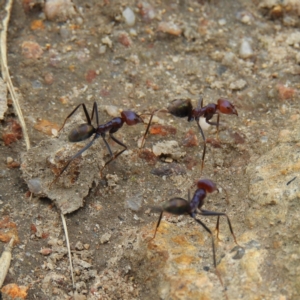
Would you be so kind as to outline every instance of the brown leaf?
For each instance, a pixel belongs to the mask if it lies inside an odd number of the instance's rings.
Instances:
[[[53,134],[53,130],[54,128],[57,132],[59,130],[59,126],[55,123],[53,123],[49,121],[44,119],[41,119],[37,121],[37,122],[34,126],[35,129],[41,132],[50,136],[54,135]]]

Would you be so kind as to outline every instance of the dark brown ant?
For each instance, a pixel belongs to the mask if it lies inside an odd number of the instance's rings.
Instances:
[[[196,215],[209,216],[217,216],[216,231],[217,229],[217,237],[219,240],[219,220],[220,216],[224,216],[227,218],[228,226],[236,244],[238,245],[230,220],[226,213],[210,211],[202,209],[206,195],[207,193],[211,193],[217,190],[216,184],[212,181],[208,179],[202,179],[197,182],[198,189],[195,192],[193,197],[190,201],[190,193],[188,193],[188,200],[178,197],[173,198],[166,202],[161,211],[155,230],[153,238],[154,239],[156,235],[157,230],[159,226],[164,212],[167,212],[176,215],[182,215],[187,214],[191,217],[198,223],[210,234],[212,242],[213,258],[213,263],[220,281],[223,285],[221,278],[216,268],[216,259],[214,239],[211,231],[200,219],[196,219]]]
[[[82,103],[75,107],[75,109],[68,115],[59,131],[61,131],[65,125],[66,121],[75,113],[80,106],[82,106],[86,117],[87,123],[82,124],[71,130],[68,136],[68,140],[71,142],[79,142],[87,139],[94,135],[93,139],[83,148],[70,158],[66,165],[62,169],[59,174],[50,185],[50,188],[53,183],[57,181],[58,179],[67,168],[73,160],[80,156],[86,150],[91,147],[95,140],[101,137],[103,140],[108,150],[111,157],[105,164],[102,169],[128,149],[126,145],[117,139],[113,134],[119,130],[123,125],[125,123],[130,126],[135,125],[139,123],[145,123],[140,116],[134,112],[130,110],[126,110],[122,111],[120,117],[116,117],[104,124],[99,124],[98,109],[97,103],[94,101],[91,117],[89,115],[85,104]],[[124,149],[113,155],[110,147],[106,139],[106,133],[108,133],[111,139],[124,148]],[[150,123],[149,123],[143,138],[141,146],[142,147],[147,133],[149,129]],[[95,127],[91,124],[94,116],[95,115],[97,126]]]
[[[218,132],[219,134],[219,120],[220,114],[230,114],[228,115],[234,114],[238,116],[237,111],[231,102],[225,98],[221,98],[217,100],[217,104],[211,103],[203,107],[203,99],[204,98],[200,97],[198,105],[195,109],[193,107],[190,99],[177,99],[173,100],[168,108],[169,113],[177,117],[182,117],[180,118],[188,117],[188,122],[195,120],[196,122],[204,142],[204,147],[202,156],[201,173],[203,169],[206,150],[206,140],[202,129],[200,125],[200,117],[204,117],[208,124],[217,126],[217,136],[219,140]],[[217,114],[217,122],[212,122],[210,121],[215,114]]]

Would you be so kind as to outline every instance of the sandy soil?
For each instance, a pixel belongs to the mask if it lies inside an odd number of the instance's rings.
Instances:
[[[299,237],[297,229],[299,190],[299,108],[300,43],[299,26],[300,8],[296,1],[221,1],[73,1],[57,1],[66,7],[45,7],[43,1],[15,1],[8,34],[8,61],[13,81],[23,96],[22,107],[33,148],[27,153],[22,139],[7,145],[5,135],[17,120],[14,108],[10,106],[1,125],[0,217],[15,223],[20,241],[13,250],[13,262],[4,284],[15,283],[29,287],[27,299],[200,299],[199,294],[192,294],[193,287],[181,293],[178,289],[185,278],[176,268],[177,260],[170,261],[175,248],[184,253],[193,244],[191,268],[204,279],[200,285],[194,278],[195,290],[206,290],[202,299],[219,299],[226,296],[213,268],[210,238],[203,229],[197,238],[199,226],[187,217],[165,216],[157,242],[150,241],[159,215],[151,210],[174,196],[187,198],[189,188],[194,193],[193,183],[201,177],[212,179],[220,187],[220,194],[209,195],[205,209],[224,212],[229,215],[238,241],[249,255],[246,262],[240,257],[233,262],[230,252],[236,246],[224,219],[220,225],[222,242],[217,246],[217,262],[230,299],[282,299],[297,299],[299,295]],[[59,138],[54,136],[68,115],[79,103],[84,103],[90,113],[94,102],[98,103],[100,124],[108,122],[122,110],[131,110],[143,115],[167,107],[172,100],[190,98],[195,108],[201,94],[205,104],[217,102],[220,97],[229,98],[238,112],[238,116],[221,115],[220,138],[218,143],[214,125],[204,131],[208,141],[203,174],[200,173],[203,142],[195,123],[160,112],[155,115],[153,124],[167,130],[167,134],[148,134],[143,150],[139,150],[138,143],[145,131],[146,124],[124,125],[114,136],[128,146],[128,150],[99,172],[109,154],[101,137],[62,175],[49,195],[48,186],[66,160],[86,143],[72,144],[67,141],[67,132],[81,121],[73,117]],[[76,287],[72,286],[64,234],[60,216],[61,208],[66,215],[73,259]],[[153,144],[178,142],[180,155],[157,157],[153,154]],[[31,196],[26,182],[33,178],[41,179],[43,192],[39,191]],[[128,6],[134,14],[134,24],[128,24],[122,13]],[[263,203],[257,195],[280,194],[282,198]],[[177,236],[191,236],[186,244],[172,244]],[[114,153],[123,149],[119,144],[107,139]],[[207,217],[202,219],[213,230],[215,221]],[[272,152],[282,142],[285,148],[279,154]],[[266,162],[268,175],[259,174]],[[282,187],[272,180],[282,177]],[[66,157],[58,158],[60,151],[67,151]],[[265,185],[256,186],[263,176]],[[65,200],[63,208],[57,198]],[[76,208],[70,204],[76,198]],[[49,165],[51,159],[58,161]],[[81,118],[85,117],[80,107]],[[165,238],[170,234],[172,241]]]

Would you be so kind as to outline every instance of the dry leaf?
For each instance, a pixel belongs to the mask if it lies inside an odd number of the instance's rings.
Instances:
[[[59,126],[55,123],[53,123],[47,120],[43,119],[39,119],[35,125],[34,126],[35,129],[41,132],[50,136],[54,135],[53,134],[53,130],[54,128],[57,132],[59,130]]]
[[[26,299],[27,295],[27,290],[28,292],[29,287],[23,286],[18,286],[17,284],[11,283],[13,284],[8,284],[4,286],[1,290],[3,297],[7,299]]]
[[[16,224],[15,223],[10,221],[8,216],[4,216],[0,221],[0,241],[4,242],[6,243],[10,241],[13,236],[14,238],[14,245],[15,245],[20,242],[19,241],[18,233]]]

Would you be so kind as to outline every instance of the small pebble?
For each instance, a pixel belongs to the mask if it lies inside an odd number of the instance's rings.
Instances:
[[[81,274],[81,270],[77,267],[75,267],[74,270],[74,274],[78,276]]]
[[[52,253],[52,249],[50,248],[44,248],[40,250],[40,253],[45,256],[46,256]]]
[[[35,89],[41,89],[43,87],[42,83],[38,80],[34,80],[32,83],[32,88]]]
[[[137,36],[137,31],[135,29],[131,28],[129,31],[129,34],[134,37]]]
[[[226,19],[222,19],[218,20],[219,25],[224,26],[226,23]]]
[[[119,177],[116,175],[111,174],[107,174],[106,176],[107,182],[107,186],[110,187],[115,187],[117,184],[119,180]]]
[[[74,6],[74,5],[71,0],[47,0],[45,3],[44,7],[44,11],[47,18],[47,19],[52,20],[56,19],[60,21],[65,21],[76,13]]]
[[[247,82],[245,80],[241,79],[240,79],[236,81],[231,83],[229,87],[232,90],[240,90],[244,88],[246,86]]]
[[[7,164],[9,164],[13,162],[14,161],[12,157],[7,157]]]
[[[133,11],[128,7],[122,12],[122,14],[123,16],[126,24],[131,27],[132,26],[135,24],[135,15]]]
[[[106,243],[110,240],[111,236],[111,234],[110,233],[106,233],[102,235],[100,239],[100,243],[102,244]]]
[[[138,4],[139,11],[141,15],[144,22],[148,23],[152,21],[155,18],[156,14],[156,13],[152,5],[145,1],[143,1]]]
[[[105,45],[106,45],[110,48],[112,48],[112,43],[111,39],[107,36],[103,38],[102,37],[101,42]]]
[[[250,24],[251,22],[251,17],[249,15],[245,15],[241,18],[241,22],[246,24]]]
[[[237,246],[233,248],[231,252],[232,252],[236,251],[235,255],[231,258],[237,260],[242,258],[243,257],[245,253],[245,249],[242,247]]]
[[[107,46],[105,45],[101,45],[99,48],[99,54],[104,54],[106,52]]]
[[[41,182],[39,178],[33,178],[28,181],[28,185],[30,192],[34,194],[38,194],[40,193],[42,189],[41,184]]]
[[[251,24],[252,20],[253,22],[253,17],[251,13],[247,11],[241,11],[236,14],[236,18],[241,22],[245,24]]]
[[[172,22],[160,22],[158,26],[157,31],[159,31],[173,35],[177,36],[181,35],[182,31],[182,30],[179,26]]]
[[[36,43],[31,41],[26,41],[22,43],[22,55],[26,58],[34,59],[38,59],[42,57],[43,51],[39,44]]]
[[[140,210],[142,203],[143,199],[142,197],[142,193],[140,193],[132,197],[131,198],[126,200],[126,207],[127,207],[133,211],[137,212],[138,211]]]
[[[119,44],[120,42],[123,46],[128,47],[132,44],[132,41],[128,34],[129,33],[123,32],[121,32],[118,37]]]
[[[53,83],[54,79],[53,73],[49,72],[45,74],[44,77],[44,81],[47,85],[51,85]]]
[[[282,84],[277,84],[276,88],[277,88],[279,95],[280,100],[285,100],[290,99],[294,97],[296,93],[296,91],[295,89]]]
[[[47,244],[50,246],[56,246],[57,244],[57,239],[55,238],[53,238],[49,240]]]
[[[294,32],[292,33],[287,37],[286,42],[288,45],[296,47],[296,46],[300,44],[300,32]]]
[[[245,59],[251,57],[253,55],[253,51],[250,43],[247,38],[246,40],[245,38],[244,38],[241,43],[239,53],[240,57]]]
[[[161,155],[170,157],[176,160],[186,155],[186,152],[179,151],[181,150],[177,141],[166,141],[164,142],[160,142],[154,145],[152,151],[153,149],[153,153],[157,156],[161,156]]]
[[[230,66],[235,63],[236,59],[237,59],[235,54],[232,52],[226,52],[224,55],[222,62],[222,64],[226,66]]]
[[[90,248],[90,244],[84,244],[83,246],[85,250],[88,250]]]
[[[110,116],[114,118],[115,118],[120,116],[120,112],[118,107],[113,105],[106,105],[105,104],[104,109],[107,113]]]
[[[75,246],[75,249],[79,250],[79,251],[83,250],[84,247],[81,241],[78,241]]]

